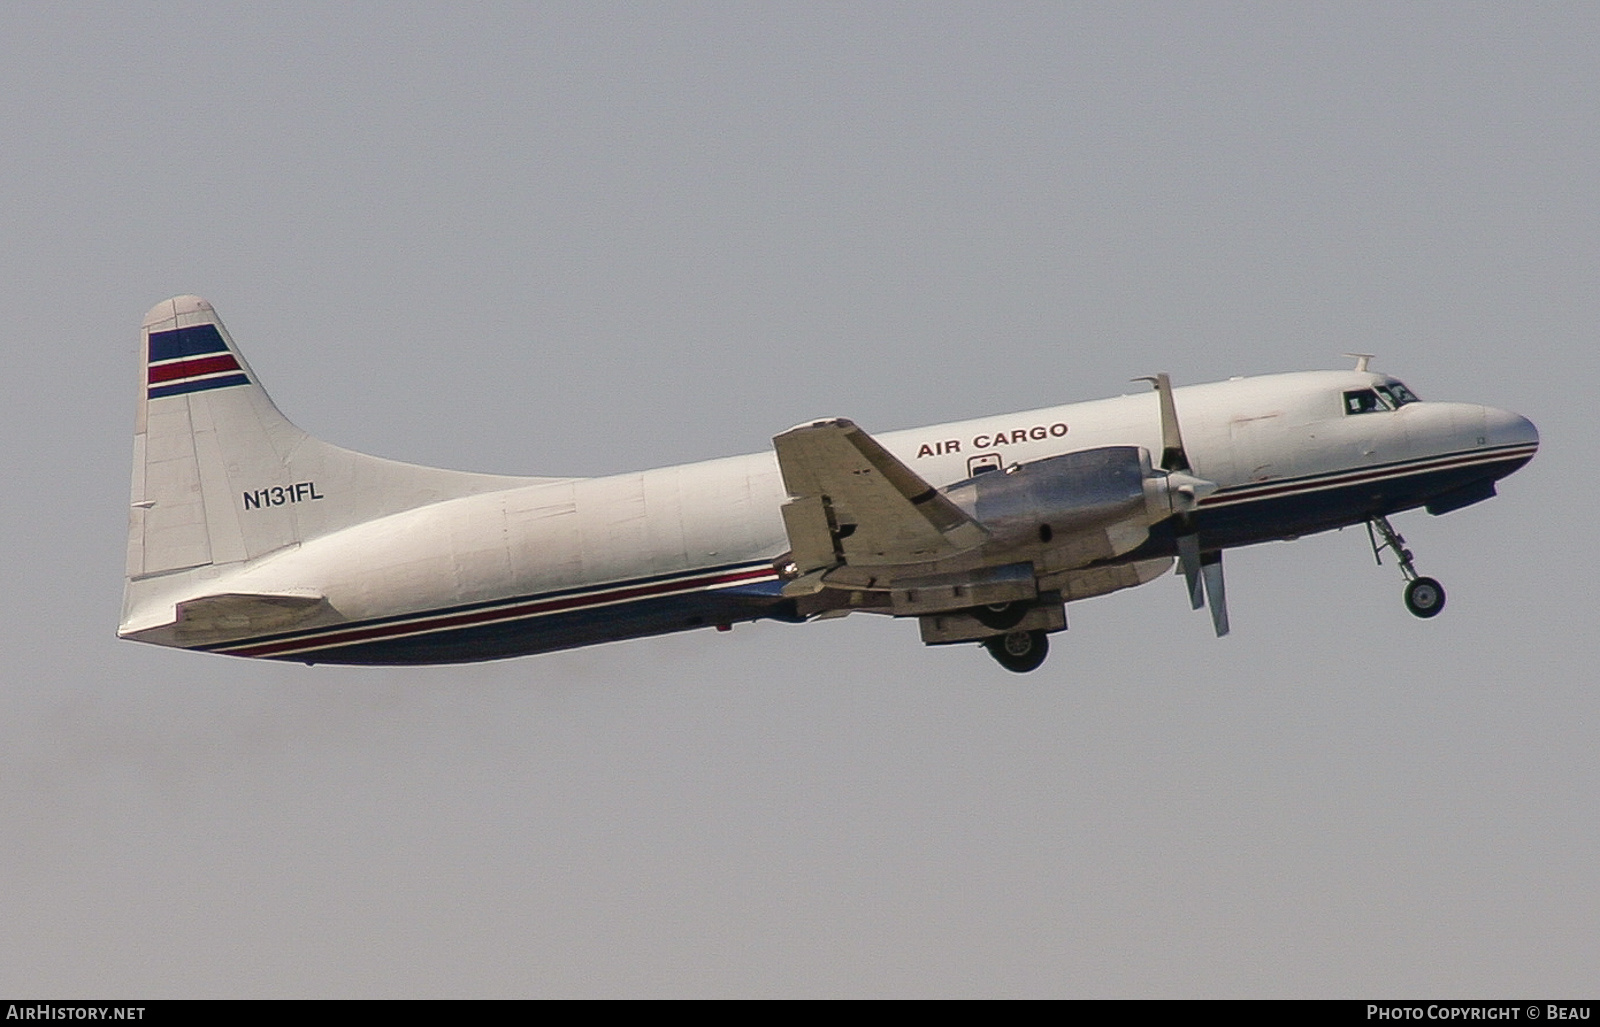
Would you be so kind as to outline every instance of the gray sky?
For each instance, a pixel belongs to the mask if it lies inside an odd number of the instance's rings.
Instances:
[[[28,325],[0,342],[7,364],[0,645],[0,993],[18,996],[904,996],[1566,996],[1591,993],[1600,961],[1600,701],[1595,690],[1594,406],[1600,302],[1600,9],[1591,4],[687,5],[208,5],[8,5],[0,18],[0,300]],[[923,649],[913,624],[875,618],[692,634],[464,668],[373,670],[257,664],[116,642],[140,315],[157,300],[188,291],[210,298],[288,416],[328,441],[409,461],[511,473],[598,474],[756,450],[800,419],[841,414],[877,431],[1131,391],[1128,378],[1166,369],[1180,382],[1343,364],[1342,351],[1367,350],[1424,396],[1491,403],[1532,417],[1544,451],[1491,502],[1444,518],[1397,519],[1451,604],[1431,623],[1404,613],[1397,570],[1374,567],[1359,529],[1229,554],[1233,635],[1219,642],[1173,580],[1077,605],[1044,670],[1017,679],[974,648]]]

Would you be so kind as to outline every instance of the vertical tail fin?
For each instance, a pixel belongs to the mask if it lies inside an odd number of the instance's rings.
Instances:
[[[277,410],[232,342],[210,304],[195,296],[182,296],[160,303],[146,315],[143,326],[144,379],[140,391],[136,428],[127,576],[134,579],[210,564],[238,562],[290,543],[297,536],[293,519],[281,515],[253,519],[247,534],[234,493],[248,482],[267,487],[282,484],[284,459],[305,436]]]
[[[291,423],[278,411],[209,303],[192,295],[162,301],[146,315],[143,326],[143,364],[135,433],[124,620],[135,603],[143,582],[201,568],[243,563],[345,527],[440,500],[551,480],[478,474],[421,467],[356,453],[318,441]]]

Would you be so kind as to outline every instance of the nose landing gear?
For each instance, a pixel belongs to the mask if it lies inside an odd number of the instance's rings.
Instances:
[[[1445,590],[1436,579],[1418,575],[1413,564],[1413,554],[1406,546],[1404,538],[1394,530],[1385,516],[1376,516],[1366,523],[1376,562],[1382,564],[1381,554],[1384,549],[1392,551],[1407,582],[1404,592],[1404,601],[1407,608],[1414,616],[1425,619],[1435,616],[1444,609],[1446,597]]]

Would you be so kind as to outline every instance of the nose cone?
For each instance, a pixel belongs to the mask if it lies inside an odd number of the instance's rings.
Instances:
[[[1490,446],[1524,446],[1531,447],[1529,457],[1537,449],[1539,442],[1539,434],[1536,428],[1530,420],[1513,412],[1489,408],[1485,408],[1484,417],[1487,441]]]

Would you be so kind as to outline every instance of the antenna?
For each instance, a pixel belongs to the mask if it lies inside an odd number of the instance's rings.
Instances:
[[[1367,372],[1369,369],[1369,362],[1374,358],[1375,354],[1363,353],[1345,353],[1344,356],[1356,359],[1355,370],[1359,372]]]

